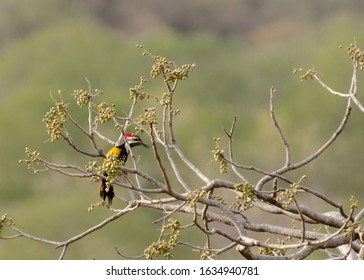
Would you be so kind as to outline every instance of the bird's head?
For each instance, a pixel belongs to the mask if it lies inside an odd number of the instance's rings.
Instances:
[[[133,133],[128,133],[124,134],[125,139],[127,143],[128,143],[131,148],[138,146],[143,146],[147,148],[149,148],[149,146],[143,142],[139,136]],[[117,142],[115,145],[118,146],[118,143],[120,146],[120,143]]]

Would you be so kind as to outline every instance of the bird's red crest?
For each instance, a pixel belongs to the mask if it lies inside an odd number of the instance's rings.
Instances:
[[[132,137],[136,134],[132,133],[128,133],[124,134],[124,137],[128,138],[131,137]]]

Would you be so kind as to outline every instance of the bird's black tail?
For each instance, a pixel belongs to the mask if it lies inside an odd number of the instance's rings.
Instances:
[[[114,191],[112,186],[107,187],[106,183],[106,179],[101,179],[100,186],[100,196],[105,202],[107,197],[108,201],[108,206],[111,206],[112,202],[113,199],[115,195],[114,196]],[[107,176],[107,174],[103,174],[106,176]]]

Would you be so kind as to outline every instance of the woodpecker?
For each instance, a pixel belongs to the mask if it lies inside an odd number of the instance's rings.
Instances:
[[[108,151],[104,160],[104,163],[106,163],[110,155],[116,155],[117,159],[121,161],[123,165],[127,162],[128,154],[129,153],[127,148],[126,143],[127,142],[130,148],[138,146],[143,146],[147,148],[150,147],[143,142],[139,136],[132,133],[126,133],[124,136],[126,142],[117,141],[113,147]],[[108,206],[112,205],[112,201],[114,196],[114,191],[112,186],[107,187],[106,183],[106,179],[102,178],[100,184],[100,195],[103,200],[108,199]],[[108,175],[107,173],[104,173],[104,177]]]

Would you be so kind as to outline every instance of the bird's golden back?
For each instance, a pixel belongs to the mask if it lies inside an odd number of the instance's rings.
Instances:
[[[126,161],[128,155],[127,154],[126,150],[124,146],[114,146],[108,151],[105,159],[104,160],[104,164],[107,161],[108,157],[108,156],[113,155],[117,157],[120,160],[124,162]]]

